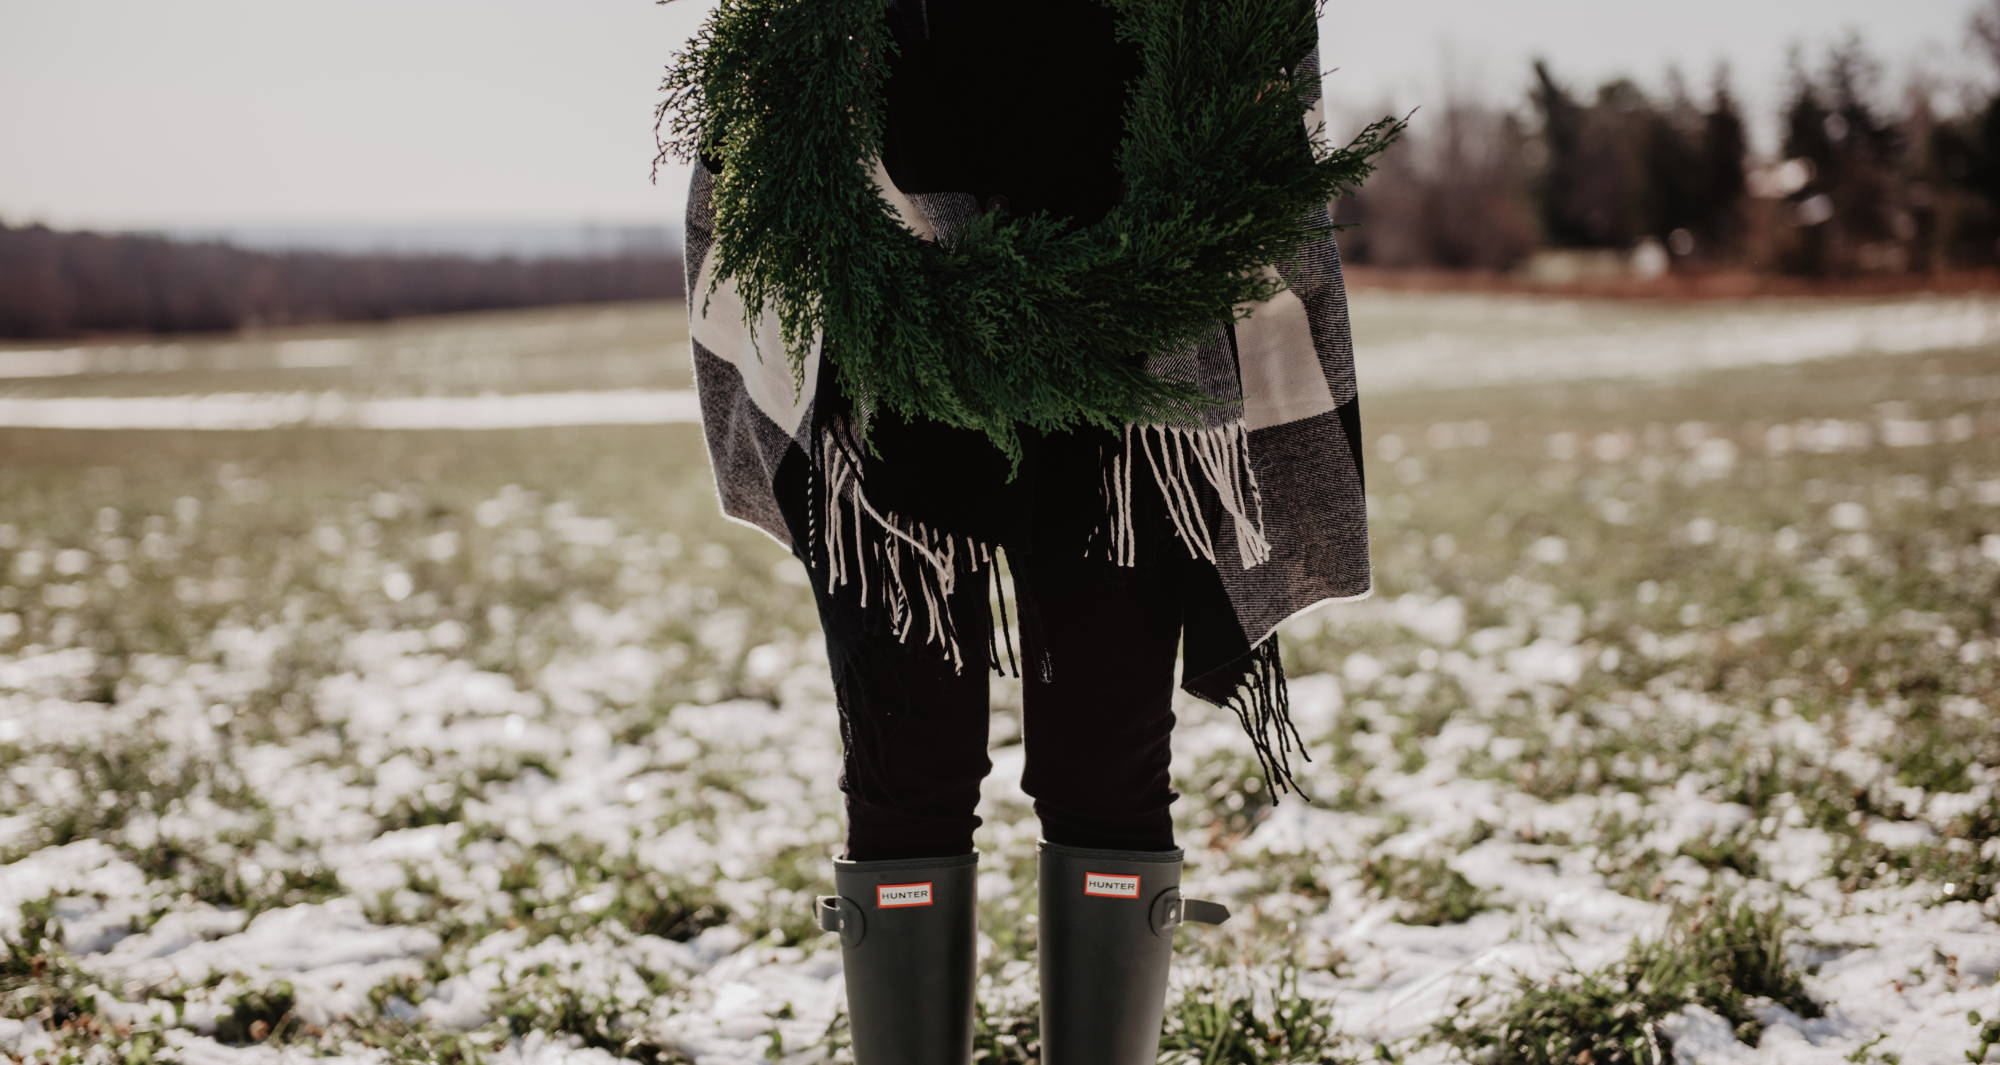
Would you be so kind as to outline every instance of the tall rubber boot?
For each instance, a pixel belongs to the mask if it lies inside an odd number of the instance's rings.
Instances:
[[[976,876],[979,851],[961,856],[863,861],[833,858],[836,894],[815,897],[820,928],[841,935],[844,978],[855,1065],[968,1065],[972,1052],[976,950]]]
[[[1179,890],[1184,850],[1148,851],[1082,848],[1038,840],[1040,916],[1038,945],[1041,998],[1041,1065],[1155,1065],[1162,1031],[1174,930],[1185,921],[1220,924],[1229,916],[1227,908],[1212,901],[1183,898]]]

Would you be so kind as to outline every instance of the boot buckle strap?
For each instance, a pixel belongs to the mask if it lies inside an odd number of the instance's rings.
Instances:
[[[860,908],[841,895],[815,895],[815,907],[818,926],[824,931],[839,932],[844,946],[853,946],[859,943],[865,933],[865,918]]]
[[[1167,936],[1178,925],[1189,922],[1220,924],[1229,917],[1229,910],[1221,904],[1208,900],[1188,898],[1181,896],[1177,888],[1169,888],[1156,899],[1151,921],[1156,935]]]
[[[1211,900],[1180,898],[1181,917],[1182,922],[1194,922],[1218,925],[1229,919],[1230,913],[1226,906]]]

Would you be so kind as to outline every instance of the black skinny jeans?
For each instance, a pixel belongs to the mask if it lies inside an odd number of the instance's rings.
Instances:
[[[1121,565],[1108,559],[1053,551],[1009,558],[1019,641],[1015,652],[1022,678],[1025,758],[1021,787],[1032,798],[1044,838],[1073,846],[1158,850],[1176,847],[1169,806],[1180,797],[1170,781],[1174,665],[1182,628],[1181,601],[1167,569]],[[993,767],[988,750],[990,668],[982,662],[993,627],[988,602],[995,567],[961,568],[947,604],[966,655],[959,673],[936,646],[865,632],[853,584],[814,587],[841,712],[848,724],[841,781],[848,823],[845,856],[857,860],[961,855],[972,851],[981,783]],[[807,543],[797,497],[782,504],[797,543]],[[884,709],[920,716],[884,717]]]

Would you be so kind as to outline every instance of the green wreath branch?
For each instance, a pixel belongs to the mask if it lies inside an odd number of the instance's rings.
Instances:
[[[718,153],[728,161],[712,192],[716,230],[702,309],[723,277],[737,277],[748,323],[774,303],[797,396],[815,333],[843,388],[909,418],[928,418],[984,433],[1019,472],[1021,425],[1052,431],[1087,423],[1118,431],[1126,422],[1172,422],[1222,402],[1192,383],[1147,372],[1147,357],[1204,336],[1232,306],[1268,300],[1287,286],[1265,268],[1324,235],[1326,203],[1360,185],[1405,122],[1384,117],[1337,150],[1321,143],[1324,125],[1302,129],[1300,95],[1321,73],[1301,62],[1317,45],[1317,12],[1311,0],[1110,0],[1118,36],[1141,50],[1141,72],[1131,83],[1119,156],[1126,194],[1102,219],[1083,227],[1067,226],[1046,214],[980,214],[949,240],[929,241],[906,228],[870,178],[886,124],[883,57],[896,48],[882,0],[723,0],[669,67],[655,121],[660,160]],[[855,429],[867,442],[868,414]]]

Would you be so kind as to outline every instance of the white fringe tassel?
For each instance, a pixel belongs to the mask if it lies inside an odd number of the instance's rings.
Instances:
[[[1217,562],[1214,541],[1189,469],[1189,455],[1232,519],[1238,556],[1244,569],[1268,561],[1272,549],[1263,527],[1261,495],[1249,457],[1247,431],[1239,420],[1220,427],[1196,429],[1174,426],[1126,424],[1123,454],[1113,458],[1101,479],[1110,527],[1111,556],[1123,566],[1134,563],[1131,484],[1133,461],[1133,437],[1138,436],[1140,450],[1160,490],[1177,534],[1193,556]]]
[[[892,627],[899,638],[907,640],[915,620],[911,580],[929,618],[924,642],[942,644],[957,670],[963,669],[963,655],[944,603],[955,587],[959,549],[967,551],[973,567],[994,562],[997,545],[956,533],[941,532],[921,522],[907,523],[874,508],[865,498],[848,455],[825,434],[818,442],[826,492],[822,509],[831,522],[823,537],[827,554],[827,591],[858,578],[862,604],[868,602],[870,560],[854,556],[867,552],[883,570],[877,588],[890,607]],[[1168,510],[1178,537],[1193,556],[1217,562],[1214,540],[1194,478],[1197,472],[1212,488],[1233,525],[1238,556],[1245,568],[1268,561],[1272,549],[1264,530],[1260,490],[1249,460],[1247,430],[1239,420],[1220,427],[1195,429],[1151,424],[1125,426],[1123,454],[1114,456],[1101,477],[1110,545],[1108,556],[1123,566],[1137,561],[1132,512],[1134,435]],[[894,536],[890,541],[872,541],[863,537],[865,521]],[[910,554],[915,572],[905,577],[903,554]]]
[[[963,657],[944,602],[955,588],[960,545],[972,556],[974,566],[992,559],[992,546],[961,534],[945,533],[918,522],[908,527],[873,507],[862,493],[852,464],[829,435],[822,435],[818,445],[825,472],[824,512],[832,517],[831,528],[825,531],[828,592],[851,579],[850,561],[860,583],[861,603],[869,601],[868,560],[850,557],[868,544],[883,568],[880,590],[891,610],[891,624],[898,638],[907,639],[915,619],[911,593],[903,571],[902,557],[906,549],[919,564],[912,576],[930,621],[924,642],[943,645],[957,671],[963,668]],[[863,537],[864,519],[894,536],[900,543],[890,543],[887,550]],[[848,539],[841,504],[852,515],[853,537]]]

